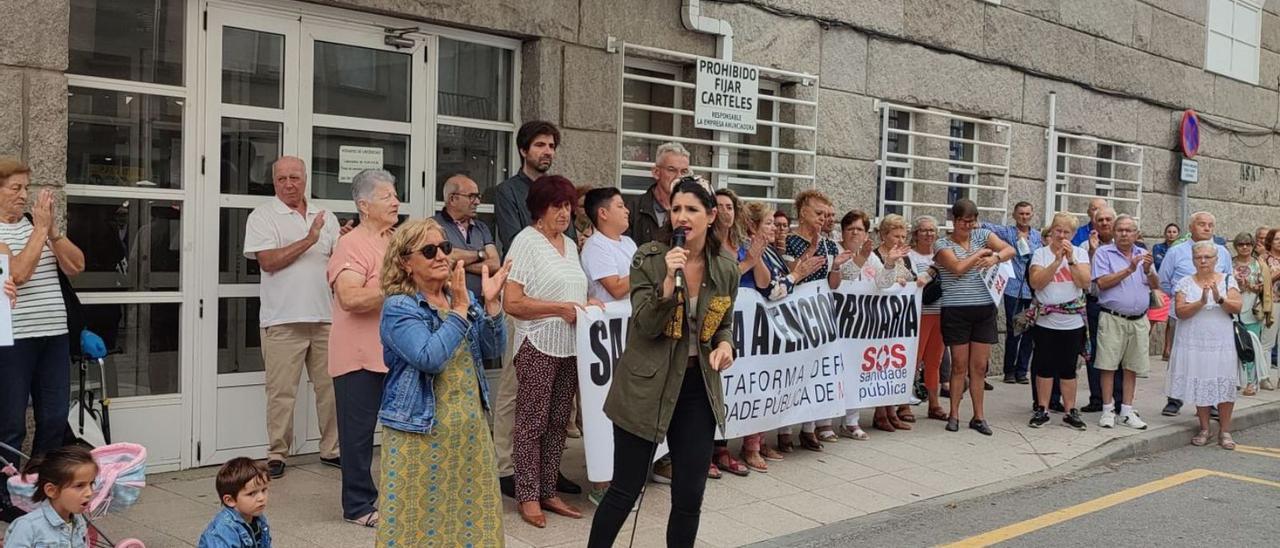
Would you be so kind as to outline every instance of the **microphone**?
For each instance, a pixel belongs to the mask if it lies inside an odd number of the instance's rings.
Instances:
[[[685,288],[685,280],[682,268],[678,268],[675,272],[674,277],[674,288],[677,295],[683,295]],[[673,233],[672,238],[672,247],[684,247],[686,242],[686,233],[687,229],[683,228],[676,228]]]

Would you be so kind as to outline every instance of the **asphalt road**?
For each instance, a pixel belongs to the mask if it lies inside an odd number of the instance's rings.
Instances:
[[[1224,450],[1215,445],[1181,448],[1146,458],[1120,462],[997,493],[955,502],[929,502],[837,523],[769,541],[759,546],[827,547],[832,546],[936,546],[970,540],[972,545],[997,545],[1002,547],[1069,548],[1110,545],[1221,546],[1274,545],[1280,507],[1280,422],[1235,433],[1235,440],[1241,445],[1275,448],[1271,456]],[[1105,509],[1106,496],[1126,498]],[[1009,531],[1008,526],[1020,524],[1031,531]],[[1061,521],[1053,523],[1055,516],[1044,517],[1062,509]],[[1253,483],[1243,478],[1263,480],[1272,484]],[[1211,474],[1218,472],[1240,476],[1232,478]],[[973,537],[990,533],[994,536],[979,540]]]

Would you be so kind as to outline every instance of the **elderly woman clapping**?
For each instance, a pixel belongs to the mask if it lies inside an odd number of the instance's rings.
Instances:
[[[471,295],[466,288],[463,262],[449,263],[450,244],[434,219],[408,221],[393,234],[381,268],[381,285],[386,298],[382,308],[380,335],[387,372],[379,415],[383,430],[377,545],[423,546],[430,537],[478,546],[501,545],[504,541],[501,504],[493,446],[484,412],[488,409],[488,387],[482,367],[483,360],[501,357],[505,334],[500,295],[510,267],[505,265],[492,275],[482,267],[482,295]]]
[[[34,402],[35,432],[33,450],[37,455],[62,445],[69,405],[70,385],[70,337],[68,326],[68,314],[60,289],[59,270],[70,276],[77,275],[84,268],[84,253],[60,231],[54,215],[54,194],[44,189],[35,198],[30,217],[24,215],[30,195],[30,169],[18,160],[0,158],[0,255],[8,256],[10,271],[4,274],[12,280],[13,286],[4,288],[14,306],[12,313],[14,345],[0,348],[0,442],[20,448],[26,435],[25,411],[29,400]],[[0,484],[0,500],[5,500],[4,486]]]
[[[394,175],[382,170],[366,170],[357,174],[352,181],[353,199],[360,213],[360,224],[340,238],[328,263],[327,280],[333,292],[333,323],[329,337],[328,372],[333,379],[341,455],[343,517],[350,522],[369,527],[376,526],[378,515],[375,509],[378,493],[370,473],[375,427],[387,369],[383,360],[383,350],[379,337],[379,324],[384,298],[380,282],[380,271],[398,216],[399,201],[396,192]]]

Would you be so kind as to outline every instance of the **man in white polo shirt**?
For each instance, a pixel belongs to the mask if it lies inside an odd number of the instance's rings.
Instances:
[[[339,236],[339,223],[332,213],[308,205],[306,198],[307,170],[302,159],[286,156],[276,161],[272,168],[275,197],[253,211],[247,220],[244,253],[247,258],[257,260],[262,272],[260,286],[261,301],[260,312],[261,343],[266,376],[268,451],[268,468],[272,478],[282,477],[293,436],[295,398],[304,364],[313,385],[321,431],[320,456],[324,464],[339,465],[336,422],[332,381],[327,371],[327,351],[331,319],[331,295],[326,280],[327,263]]]

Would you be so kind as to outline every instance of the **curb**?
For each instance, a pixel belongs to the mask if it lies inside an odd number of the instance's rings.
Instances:
[[[1003,492],[1058,480],[1068,475],[1128,460],[1145,457],[1189,445],[1189,439],[1198,431],[1198,426],[1193,420],[1183,424],[1170,425],[1140,434],[1111,439],[1073,459],[1055,467],[913,503],[903,505],[755,543],[748,546],[759,548],[791,546],[827,546],[827,528],[836,524],[846,527],[857,526],[876,529],[898,520],[911,519],[911,515]],[[1261,425],[1280,421],[1280,401],[1272,401],[1241,410],[1232,416],[1233,431],[1237,432]]]

